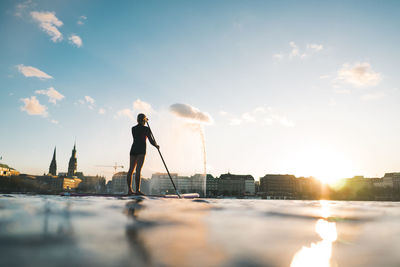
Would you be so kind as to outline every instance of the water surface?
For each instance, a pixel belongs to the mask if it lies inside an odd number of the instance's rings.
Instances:
[[[400,203],[394,202],[305,201],[273,200],[236,200],[202,199],[194,200],[164,199],[147,197],[139,199],[104,197],[81,197],[0,195],[0,266],[200,266],[400,266]]]

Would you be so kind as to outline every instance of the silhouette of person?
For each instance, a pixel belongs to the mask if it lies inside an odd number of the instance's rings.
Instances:
[[[129,170],[127,176],[128,190],[128,194],[144,195],[140,190],[141,170],[144,162],[146,151],[146,139],[148,138],[151,144],[158,149],[160,149],[153,137],[149,128],[145,126],[148,119],[144,114],[140,113],[137,117],[138,124],[132,128],[133,143],[131,147],[130,154],[130,165]],[[132,175],[135,170],[135,192],[133,192],[132,187]]]

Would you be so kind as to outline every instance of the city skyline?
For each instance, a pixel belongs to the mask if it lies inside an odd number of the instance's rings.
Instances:
[[[400,147],[399,137],[400,127],[397,121],[400,80],[396,72],[400,56],[397,50],[400,3],[393,1],[378,3],[374,1],[322,3],[315,1],[294,2],[222,1],[131,2],[110,4],[106,1],[96,1],[96,5],[79,1],[58,2],[50,1],[6,1],[0,3],[0,33],[6,37],[0,45],[0,108],[6,128],[0,141],[0,161],[24,173],[41,174],[48,171],[54,148],[57,147],[57,170],[67,171],[72,144],[77,141],[78,170],[89,175],[106,175],[109,180],[113,172],[96,166],[118,164],[128,167],[130,146],[132,142],[130,131],[138,111],[148,114],[155,137],[172,172],[184,174],[202,173],[206,146],[207,172],[214,175],[225,173],[249,174],[257,179],[268,173],[287,173],[301,176],[334,179],[364,175],[368,177],[382,177],[384,173],[399,171],[400,162],[396,154]],[[143,172],[144,177],[164,170],[156,150],[149,145]]]

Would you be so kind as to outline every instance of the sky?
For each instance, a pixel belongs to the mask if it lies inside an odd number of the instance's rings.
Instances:
[[[257,180],[266,174],[293,174],[297,176],[313,176],[325,180],[363,175],[367,177],[382,177],[384,173],[400,171],[400,126],[399,122],[400,77],[398,73],[400,58],[399,50],[400,1],[111,1],[20,1],[2,0],[0,5],[0,108],[2,127],[0,142],[1,163],[7,164],[23,173],[36,174],[47,173],[54,148],[57,147],[57,167],[60,172],[66,172],[75,140],[77,146],[78,170],[87,175],[105,175],[110,180],[114,169],[100,166],[123,165],[127,172],[132,141],[131,129],[139,112],[147,113],[152,130],[170,170],[181,175],[190,175],[203,172],[205,159],[207,172],[217,176],[223,173],[250,174]],[[142,173],[146,177],[165,171],[156,149],[149,145]]]

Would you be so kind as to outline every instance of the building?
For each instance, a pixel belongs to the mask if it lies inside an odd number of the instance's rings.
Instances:
[[[218,196],[218,179],[213,177],[211,174],[207,174],[206,185],[206,196],[209,197],[214,197]]]
[[[79,190],[81,191],[93,193],[106,193],[105,180],[106,182],[105,177],[96,175],[97,176],[82,176],[82,178],[79,178],[83,181],[79,184]]]
[[[191,193],[200,193],[198,194],[202,197],[206,195],[206,176],[203,174],[196,174],[190,177],[190,188],[188,188],[186,192]],[[179,189],[181,188],[179,187],[178,187]]]
[[[296,199],[314,199],[318,198],[321,194],[322,186],[321,181],[313,177],[298,177],[300,178],[295,178],[295,191]]]
[[[76,144],[75,142],[72,152],[72,154],[69,161],[68,168],[68,172],[67,176],[70,177],[76,176],[77,169],[77,165],[76,148]]]
[[[391,187],[393,188],[393,192],[400,192],[400,172],[395,172],[393,173],[385,173],[384,177],[383,178],[383,186],[386,187]]]
[[[45,189],[49,190],[54,193],[65,191],[76,191],[82,180],[77,178],[59,177],[48,175],[43,175],[45,176],[40,176],[36,177],[36,179],[41,189]]]
[[[65,178],[59,178],[57,179],[62,179],[63,190],[67,190],[68,191],[72,190],[75,191],[76,189],[82,181],[81,179],[75,178],[69,178],[63,177]]]
[[[112,176],[112,180],[111,193],[114,194],[126,194],[128,193],[127,174],[129,173],[125,172],[117,172]],[[132,187],[133,189],[135,188],[135,184],[134,173],[133,176],[132,183]]]
[[[286,174],[285,175],[279,174],[268,174],[261,178],[260,179],[260,190],[259,194],[266,198],[275,199],[289,199],[294,198],[295,193],[296,189],[295,180],[296,179],[294,175],[290,175]]]
[[[236,196],[255,195],[255,183],[254,178],[250,175],[236,175],[228,173],[227,174],[223,174],[219,177],[218,184],[218,191],[220,195],[227,196]]]
[[[150,190],[151,194],[155,195],[162,194],[175,194],[175,191],[170,179],[167,173],[155,173],[154,175],[153,173],[150,182]],[[177,184],[178,174],[176,173],[171,173],[171,177],[176,185]],[[182,186],[182,181],[181,184]]]
[[[53,157],[49,167],[49,174],[55,176],[57,175],[57,171],[56,156],[56,147],[54,148]]]
[[[15,176],[21,174],[18,171],[13,168],[12,168],[5,164],[0,164],[0,176]]]

